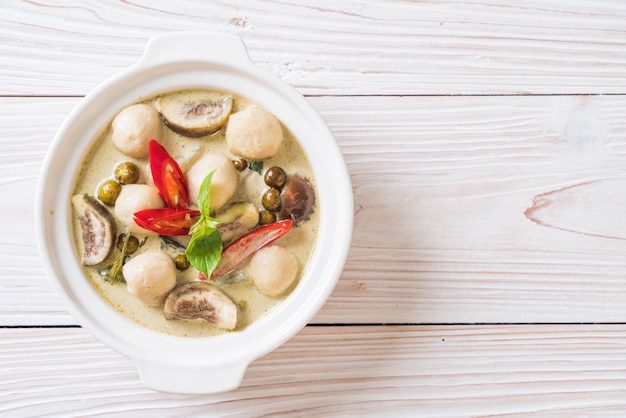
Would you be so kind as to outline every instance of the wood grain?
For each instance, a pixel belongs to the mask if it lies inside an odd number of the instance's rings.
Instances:
[[[367,1],[320,2],[307,0],[289,1],[251,1],[247,0],[200,2],[193,1],[155,2],[148,0],[96,3],[77,1],[48,0],[40,2],[9,0],[0,4],[0,25],[3,41],[0,46],[3,63],[0,69],[0,95],[83,95],[106,79],[135,62],[140,56],[148,39],[156,34],[180,30],[206,30],[239,34],[247,44],[252,60],[306,94],[358,95],[473,94],[581,94],[626,93],[626,30],[623,24],[626,12],[621,1],[593,1],[547,2],[535,0],[518,4],[502,1],[371,2]]]
[[[0,137],[0,193],[3,197],[0,201],[0,251],[0,299],[2,303],[0,325],[12,325],[73,324],[74,322],[61,306],[58,298],[53,294],[39,256],[34,228],[35,213],[34,208],[37,183],[45,155],[55,133],[65,117],[78,102],[76,98],[63,100],[47,99],[0,98],[0,125],[4,133]]]
[[[533,417],[626,416],[626,258],[626,171],[626,8],[621,0],[525,1],[480,0],[394,1],[235,0],[158,2],[150,1],[6,0],[0,4],[0,368],[0,415],[10,417],[39,416],[226,416],[319,417],[352,416],[528,416]],[[154,393],[141,386],[134,364],[103,345],[75,324],[51,289],[36,248],[33,224],[35,190],[45,152],[62,120],[87,92],[138,60],[150,36],[178,30],[208,30],[241,35],[253,61],[305,94],[334,132],[349,169],[354,188],[355,230],[348,262],[335,291],[313,322],[287,343],[251,365],[240,390],[210,397]]]
[[[624,136],[621,132],[624,110],[621,97],[534,97],[498,98],[380,98],[353,102],[349,97],[316,103],[340,142],[352,176],[356,204],[355,231],[349,264],[328,306],[344,306],[343,320],[357,319],[357,303],[352,304],[352,293],[360,293],[358,306],[380,307],[383,321],[396,322],[390,317],[401,312],[407,322],[420,318],[421,323],[460,322],[585,322],[599,313],[600,321],[623,322],[624,306],[624,241],[613,239],[626,228],[621,191],[626,184],[623,167]],[[560,193],[558,210],[537,214],[551,228],[529,220],[526,210],[546,193],[584,184],[587,193],[575,202]]]
[[[547,326],[407,327],[357,327],[308,327],[277,350],[252,363],[240,388],[230,393],[201,396],[178,395],[153,392],[141,387],[134,365],[124,357],[107,349],[81,329],[48,330],[42,329],[0,330],[0,413],[4,416],[123,416],[186,416],[204,414],[211,416],[376,416],[391,414],[395,416],[467,416],[470,410],[476,415],[593,416],[599,411],[626,412],[626,328],[622,326],[563,326],[557,330]]]
[[[623,285],[626,219],[623,214],[626,179],[623,168],[626,149],[626,98],[622,96],[555,96],[505,97],[477,97],[313,97],[309,98],[335,133],[352,177],[355,202],[355,229],[347,266],[332,296],[316,318],[315,323],[437,323],[626,322],[626,290]],[[6,98],[0,100],[0,123],[8,134],[0,139],[0,193],[14,199],[0,201],[1,217],[15,221],[0,224],[0,245],[4,254],[0,260],[2,295],[0,322],[5,325],[74,324],[52,293],[37,256],[32,225],[35,180],[48,144],[63,119],[79,98]],[[38,114],[37,123],[27,124],[23,114]]]

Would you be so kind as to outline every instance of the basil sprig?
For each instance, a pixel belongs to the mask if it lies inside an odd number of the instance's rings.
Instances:
[[[215,227],[221,222],[210,216],[210,188],[211,180],[215,169],[204,178],[199,191],[198,200],[199,211],[202,213],[199,219],[190,230],[191,240],[185,251],[188,260],[192,266],[203,273],[208,279],[215,268],[220,260],[223,248],[223,243],[220,234]]]

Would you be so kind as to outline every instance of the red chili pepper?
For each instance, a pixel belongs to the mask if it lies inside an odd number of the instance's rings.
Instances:
[[[169,208],[160,208],[156,209],[147,209],[134,213],[134,220],[139,226],[162,235],[169,236],[177,236],[188,235],[190,229],[196,221],[194,217],[200,216],[200,212],[196,210]]]
[[[189,206],[188,186],[181,169],[176,161],[172,158],[164,147],[153,139],[149,143],[149,153],[151,170],[154,183],[161,196],[165,201],[168,207],[174,208],[187,209]]]
[[[294,223],[290,218],[260,227],[239,238],[226,247],[223,251],[219,262],[211,275],[211,280],[215,280],[227,274],[232,271],[240,264],[257,251],[273,242],[284,235],[290,230]]]

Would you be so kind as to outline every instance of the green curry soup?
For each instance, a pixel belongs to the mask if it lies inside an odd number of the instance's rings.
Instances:
[[[194,90],[170,93],[140,103],[149,107],[142,110],[151,113],[158,109],[157,118],[137,116],[137,123],[149,125],[136,128],[131,117],[121,129],[119,120],[109,124],[88,152],[76,180],[74,195],[98,197],[104,182],[111,179],[120,186],[118,191],[132,190],[131,184],[120,184],[114,174],[115,167],[122,162],[133,162],[139,173],[136,183],[157,189],[151,172],[150,159],[145,150],[121,150],[113,138],[122,129],[133,131],[136,135],[158,135],[157,140],[177,163],[185,176],[208,154],[225,156],[236,168],[236,188],[220,208],[211,208],[211,217],[218,219],[237,203],[246,202],[252,204],[258,212],[281,219],[281,208],[265,212],[262,196],[269,188],[264,179],[264,173],[271,167],[277,166],[283,169],[289,179],[293,177],[305,178],[315,190],[315,183],[311,167],[302,149],[291,133],[278,121],[283,137],[278,147],[275,141],[266,146],[277,150],[253,150],[275,154],[254,159],[241,156],[242,151],[231,144],[227,134],[229,130],[245,133],[232,140],[246,140],[248,134],[258,128],[245,126],[246,120],[253,124],[264,124],[253,117],[238,117],[240,126],[236,128],[228,125],[237,121],[234,116],[251,109],[262,109],[246,98],[217,91]],[[237,313],[235,331],[241,330],[267,313],[296,286],[315,245],[319,219],[316,200],[309,200],[308,204],[314,206],[302,217],[301,210],[290,216],[296,220],[289,232],[264,248],[277,246],[287,250],[289,260],[296,259],[296,274],[285,290],[274,292],[260,291],[255,281],[282,274],[263,270],[274,268],[272,259],[259,263],[261,272],[251,270],[251,256],[237,266],[234,272],[216,280],[209,280],[232,300]],[[128,291],[126,277],[109,278],[106,274],[114,263],[120,259],[121,251],[116,244],[98,263],[86,263],[84,259],[86,251],[95,251],[90,246],[101,244],[86,241],[85,231],[91,224],[85,223],[74,203],[73,226],[79,258],[83,257],[83,269],[89,281],[108,303],[121,313],[141,325],[159,332],[182,337],[204,337],[230,332],[219,325],[204,319],[165,319],[163,301],[173,290],[169,285],[166,292],[155,299],[158,303],[147,303]],[[124,258],[125,268],[135,258],[144,253],[163,252],[171,259],[180,261],[190,240],[190,235],[164,237],[154,231],[130,232],[139,244],[137,250]],[[224,123],[213,134],[175,125],[182,121],[168,120],[164,101],[189,116],[196,117],[199,112],[215,113],[215,109],[206,110],[206,102],[218,103],[217,113],[225,111]],[[116,215],[119,199],[112,204],[106,205],[99,201],[100,208],[106,208],[115,226],[114,242],[130,228]],[[195,266],[182,270],[175,268],[175,286],[203,280]],[[228,238],[224,245],[247,233],[247,229]],[[189,209],[197,209],[197,196],[190,197]],[[211,189],[211,200],[220,198],[221,191]],[[227,96],[233,98],[229,104],[221,101]],[[159,287],[151,282],[139,285]],[[257,230],[261,226],[255,225],[248,230]],[[190,194],[195,189],[189,185]],[[266,113],[263,117],[274,117]],[[149,277],[140,280],[153,280]]]

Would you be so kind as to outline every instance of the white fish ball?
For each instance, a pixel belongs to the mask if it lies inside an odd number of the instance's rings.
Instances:
[[[160,142],[162,133],[162,123],[159,115],[156,109],[146,104],[136,104],[123,109],[114,119],[112,123],[112,142],[119,150],[130,157],[141,158],[147,158],[149,154],[149,142],[152,138]]]
[[[230,159],[223,155],[219,154],[206,154],[192,165],[186,174],[190,201],[194,204],[198,204],[198,195],[202,182],[209,173],[216,170],[212,177],[210,189],[210,208],[214,210],[218,209],[228,202],[238,188],[238,175],[233,163]]]
[[[283,142],[283,131],[279,121],[271,114],[257,106],[253,106],[231,115],[229,119],[225,134],[227,143],[232,153],[252,160],[259,160],[272,157],[278,152]]]
[[[127,284],[127,291],[132,294],[147,305],[154,307],[160,306],[164,301],[169,292],[176,286],[176,268],[174,263],[170,256],[163,252],[159,251],[150,251],[138,255],[130,259],[123,267],[123,274]]]
[[[286,248],[278,245],[270,245],[259,250],[252,256],[247,270],[250,277],[254,282],[259,291],[264,294],[270,296],[278,296],[287,290],[293,283],[297,275],[298,269],[298,262],[294,255],[289,252]]]
[[[134,222],[134,213],[146,209],[161,208],[165,207],[165,203],[155,188],[151,186],[143,184],[130,184],[123,186],[120,194],[115,203],[114,211],[116,216],[124,226],[128,228],[130,232],[141,234],[151,234],[152,232],[141,227]]]

